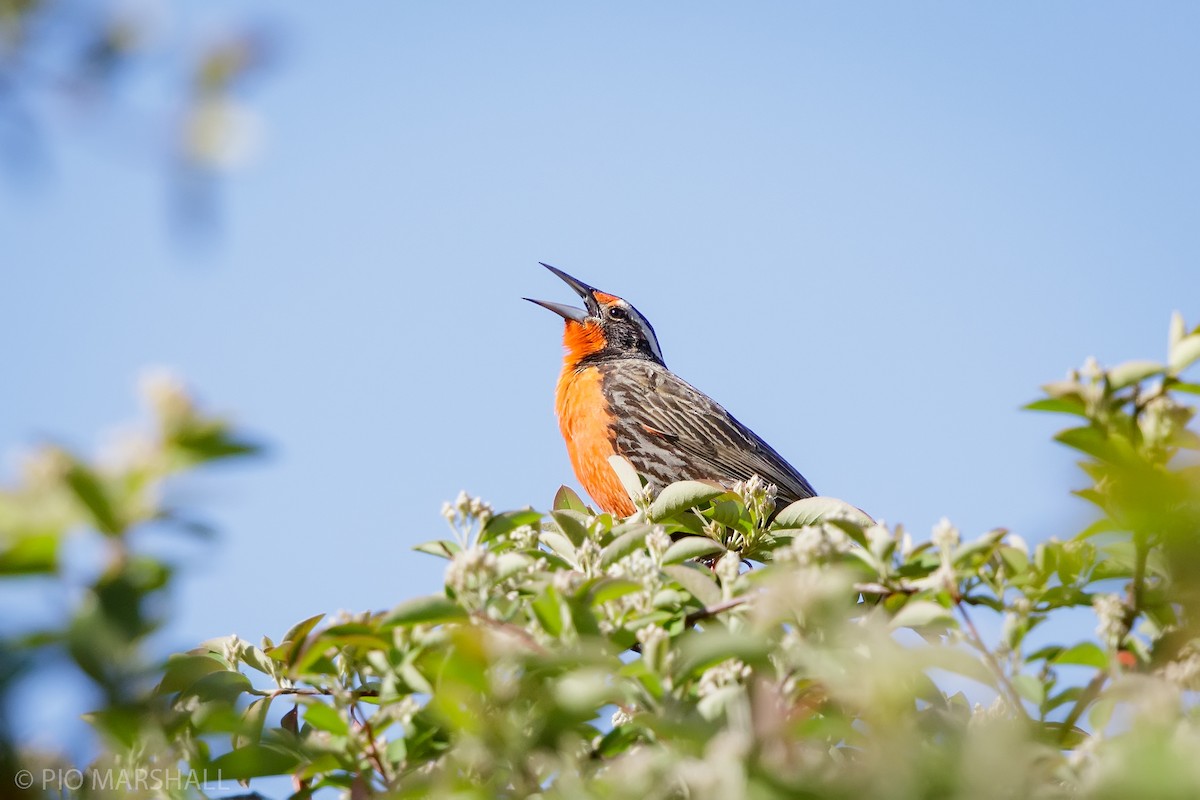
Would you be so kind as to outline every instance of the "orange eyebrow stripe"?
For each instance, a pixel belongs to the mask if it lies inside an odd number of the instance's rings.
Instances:
[[[609,304],[619,302],[621,298],[617,297],[617,296],[602,292],[597,290],[593,292],[593,295],[597,301],[603,304]]]

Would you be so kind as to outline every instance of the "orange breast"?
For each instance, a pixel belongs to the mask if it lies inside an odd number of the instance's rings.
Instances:
[[[602,376],[596,366],[577,371],[570,362],[564,365],[557,387],[556,404],[560,427],[577,478],[601,509],[615,515],[627,516],[636,510],[607,459],[614,454],[612,424],[613,420],[602,392]]]

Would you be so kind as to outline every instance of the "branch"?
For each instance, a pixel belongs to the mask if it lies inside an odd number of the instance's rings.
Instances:
[[[1096,674],[1086,686],[1072,707],[1070,712],[1064,720],[1059,739],[1060,746],[1065,743],[1068,735],[1075,727],[1085,710],[1095,701],[1108,677],[1107,673],[1102,670]]]
[[[748,602],[751,598],[748,595],[734,598],[709,606],[688,614],[685,618],[685,625],[689,626],[704,619],[711,617],[742,605]]]
[[[1002,667],[986,644],[966,609],[961,596],[955,596],[955,604],[967,627],[969,642],[984,658],[988,665],[994,673],[1008,697],[1010,703],[1028,722],[1029,718],[1019,692],[1004,671]]]
[[[258,696],[274,698],[287,695],[300,696],[331,696],[335,693],[330,689],[310,688],[281,687],[270,691],[255,691],[249,692]],[[349,692],[353,699],[358,699],[366,697],[378,697],[378,691],[371,689],[356,689]]]
[[[492,618],[481,612],[473,612],[471,615],[472,619],[487,626],[509,634],[519,639],[531,649],[541,655],[545,655],[547,651],[527,630],[515,624]]]

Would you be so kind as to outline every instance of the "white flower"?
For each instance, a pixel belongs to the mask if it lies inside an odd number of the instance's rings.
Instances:
[[[569,571],[559,571],[554,573],[552,581],[554,589],[558,592],[560,596],[572,596],[586,577],[580,572],[571,570]]]
[[[645,543],[650,554],[656,561],[660,561],[662,557],[672,544],[672,539],[663,526],[655,526],[651,532],[646,538]]]
[[[990,722],[1009,718],[1009,705],[1002,696],[997,696],[987,708],[980,703],[976,703],[973,708],[971,716],[968,721],[968,728],[975,728],[985,725]]]
[[[755,474],[745,481],[740,481],[733,484],[732,491],[741,497],[746,507],[760,524],[765,524],[770,510],[773,506],[778,492],[776,485],[767,483],[759,476]]]
[[[419,702],[413,696],[409,695],[401,699],[393,708],[392,712],[399,723],[406,728],[411,724],[412,720],[421,709]]]
[[[1088,356],[1085,361],[1079,372],[1082,377],[1090,381],[1095,382],[1102,377],[1104,373],[1097,360],[1094,356]]]
[[[932,541],[935,546],[944,553],[952,552],[958,545],[960,541],[960,532],[947,518],[943,517],[934,527],[932,533]]]
[[[589,538],[584,541],[576,550],[578,568],[586,574],[590,576],[595,574],[600,567],[602,552],[601,548],[594,539]]]
[[[445,584],[460,594],[471,588],[478,588],[496,573],[497,560],[494,554],[478,546],[474,546],[462,550],[455,555],[445,570]]]
[[[949,592],[954,595],[958,586],[958,577],[953,565],[947,558],[943,557],[941,562],[936,570],[925,577],[912,581],[913,588],[921,591],[930,589]]]
[[[1178,660],[1167,663],[1159,672],[1164,679],[1184,690],[1194,690],[1200,687],[1200,653],[1192,652]]]
[[[637,491],[633,493],[632,499],[636,509],[639,511],[644,512],[648,510],[654,499],[654,491],[648,484]]]
[[[508,535],[509,540],[517,547],[521,549],[531,549],[537,546],[539,535],[537,530],[529,525],[521,525],[510,532]]]
[[[727,551],[716,564],[714,570],[722,585],[727,587],[732,585],[737,579],[740,574],[741,560],[740,556],[736,552]]]
[[[897,531],[900,535],[900,554],[902,559],[906,561],[911,556],[914,549],[914,543],[911,535],[907,531],[903,531],[898,525]]]
[[[881,548],[893,540],[893,536],[884,523],[880,522],[870,526],[863,532],[872,550]]]
[[[620,707],[612,714],[611,721],[612,728],[616,728],[629,723],[633,721],[633,714],[622,707]]]
[[[707,696],[722,688],[741,684],[752,675],[752,669],[739,659],[729,659],[707,669],[702,675],[697,688],[698,694],[702,697]]]
[[[1139,427],[1146,441],[1155,444],[1169,441],[1188,420],[1189,410],[1180,408],[1168,395],[1159,395],[1146,403],[1144,412],[1138,419]]]
[[[794,536],[790,545],[779,552],[778,557],[785,561],[790,560],[802,566],[806,566],[826,560],[838,553],[847,552],[851,545],[849,538],[842,529],[832,525],[822,524],[800,529]]]
[[[1127,631],[1125,623],[1126,607],[1124,600],[1119,596],[1114,594],[1094,595],[1092,604],[1099,621],[1095,632],[1109,647],[1114,649],[1118,647]]]
[[[154,414],[164,423],[177,423],[191,414],[193,409],[193,403],[182,380],[170,370],[162,367],[154,367],[143,371],[139,379],[138,390],[143,400]]]

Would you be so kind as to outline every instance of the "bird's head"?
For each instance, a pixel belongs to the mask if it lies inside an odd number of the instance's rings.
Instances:
[[[584,309],[547,301],[526,299],[559,315],[565,319],[564,341],[568,363],[577,364],[584,360],[597,361],[613,358],[643,358],[663,364],[662,354],[654,330],[646,318],[624,299],[598,290],[550,265],[542,264],[571,287],[584,301]]]

